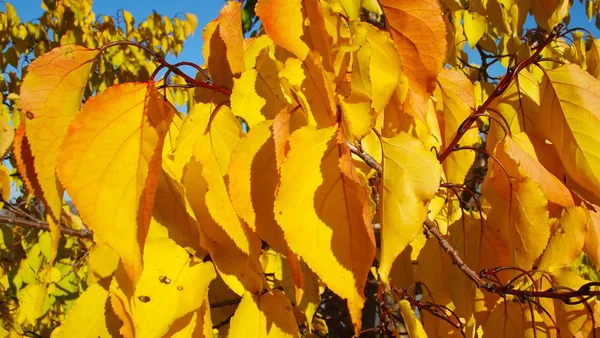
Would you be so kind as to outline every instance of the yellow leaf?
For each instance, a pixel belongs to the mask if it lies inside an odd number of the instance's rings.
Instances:
[[[116,270],[119,262],[119,257],[110,247],[106,245],[101,242],[97,242],[94,246],[89,252],[89,266],[90,270],[96,278],[101,279],[107,278],[112,276]]]
[[[336,126],[318,129],[312,126],[306,126],[294,132],[290,140],[290,151],[281,169],[281,185],[275,203],[275,217],[283,230],[290,249],[301,257],[314,272],[336,293],[347,300],[355,330],[360,330],[361,312],[364,302],[363,290],[375,253],[375,243],[373,235],[371,221],[373,210],[364,179],[357,175],[347,146],[340,142],[343,138]]]
[[[494,176],[498,175],[503,177],[493,177],[485,181],[498,180],[494,183],[500,197],[490,201],[492,209],[488,216],[488,221],[491,227],[496,230],[503,239],[509,243],[510,257],[510,265],[519,267],[527,270],[531,269],[546,247],[550,234],[548,203],[541,190],[533,180],[527,177],[515,179],[512,183],[512,192],[505,174],[494,172]],[[483,182],[482,193],[484,197],[490,198],[485,187],[487,182]]]
[[[0,166],[0,195],[2,199],[2,201],[0,201],[0,206],[2,206],[4,202],[9,201],[10,197],[11,187],[10,172],[6,167],[2,166]]]
[[[337,113],[334,93],[334,89],[330,80],[329,75],[323,66],[318,55],[311,52],[306,58],[304,62],[298,59],[290,58],[286,60],[284,68],[280,71],[279,75],[288,81],[300,104],[308,116],[309,123],[321,127],[330,126],[336,122],[336,117]]]
[[[106,305],[108,298],[108,292],[99,285],[94,284],[81,294],[67,314],[65,319],[60,326],[52,334],[52,338],[69,337],[87,337],[91,338],[102,337],[113,337],[116,332],[118,335],[118,321],[111,312],[107,312]]]
[[[183,181],[188,199],[199,223],[202,231],[207,237],[207,248],[219,272],[228,285],[239,294],[243,294],[244,290],[260,292],[262,284],[261,269],[257,259],[260,251],[260,241],[250,228],[240,220],[229,196],[226,185],[227,171],[233,150],[239,141],[242,134],[239,124],[228,107],[222,106],[214,114],[207,129],[199,132],[200,136],[194,146],[194,156],[192,160],[187,166]]]
[[[183,122],[179,131],[172,154],[172,161],[169,162],[169,166],[172,170],[176,180],[181,180],[185,169],[185,167],[192,157],[193,153],[193,147],[200,135],[204,133],[208,125],[211,114],[215,108],[214,104],[200,103],[196,103],[191,109],[187,117]]]
[[[219,30],[220,36],[223,40],[226,46],[226,56],[231,70],[234,75],[238,74],[244,71],[244,56],[242,26],[242,17],[241,19],[242,6],[241,2],[228,1],[221,10],[219,19],[220,21]]]
[[[548,75],[543,78],[540,88],[540,113],[534,118],[535,126],[555,147],[568,175],[568,181],[572,180],[581,187],[578,191],[587,190],[596,197],[600,196],[600,157],[597,152],[600,147],[600,113],[597,108],[600,104],[600,82],[581,69],[579,66],[570,64],[544,72]]]
[[[243,118],[250,128],[253,128],[257,123],[266,119],[273,119],[287,103],[281,88],[279,77],[279,70],[282,66],[271,56],[270,51],[272,43],[265,34],[253,42],[250,46],[261,45],[262,41],[269,42],[264,48],[257,52],[256,56],[253,60],[253,65],[247,64],[247,70],[243,72],[240,78],[234,80],[234,84],[231,97],[231,107],[235,115]],[[248,57],[249,53],[247,49],[244,57]]]
[[[20,123],[19,127],[15,133],[15,138],[13,144],[13,150],[15,157],[18,170],[22,178],[26,188],[36,196],[41,196],[42,194],[41,188],[36,174],[34,168],[34,162],[27,136],[25,134],[25,125]]]
[[[389,283],[388,275],[393,263],[396,258],[404,249],[422,230],[422,224],[427,217],[428,203],[434,196],[438,189],[441,175],[441,167],[433,152],[427,151],[419,140],[405,133],[401,133],[393,138],[382,138],[383,152],[383,179],[380,193],[381,203],[380,208],[382,228],[381,237],[381,256],[379,270],[380,277],[385,283]]]
[[[595,298],[576,304],[567,304],[560,299],[540,298],[541,306],[548,311],[549,315],[555,320],[552,323],[552,331],[556,331],[569,336],[575,336],[579,334],[583,336],[592,336],[594,334],[588,335],[584,332],[592,328],[593,317],[597,314],[598,304]],[[578,275],[569,267],[554,270],[551,274],[551,279],[546,278],[542,278],[538,281],[540,290],[546,290],[557,285],[563,286],[570,289],[577,290],[590,281],[583,278]],[[582,299],[577,296],[577,300]]]
[[[535,337],[537,332],[538,336],[545,332],[550,332],[554,330],[547,326],[542,315],[536,310],[531,311],[528,303],[523,304],[515,299],[509,299],[498,303],[491,312],[487,320],[482,327],[486,337],[498,338],[515,337]]]
[[[285,253],[287,249],[287,245],[283,236],[283,232],[276,222],[273,207],[276,191],[279,181],[279,174],[277,168],[275,154],[275,145],[272,135],[272,121],[264,121],[252,128],[245,138],[240,141],[232,153],[228,171],[229,177],[229,192],[234,206],[238,214],[258,235],[278,252]]]
[[[535,19],[538,26],[547,31],[550,31],[568,15],[570,4],[568,0],[533,0],[531,11]]]
[[[136,336],[151,337],[162,337],[175,320],[201,307],[203,302],[207,295],[209,284],[216,276],[212,263],[208,262],[203,263],[180,247],[172,240],[163,238],[149,241],[146,246],[144,253],[144,270],[136,285],[134,298],[130,301]]]
[[[194,158],[202,164],[202,175],[207,182],[208,188],[206,195],[206,205],[211,216],[231,237],[240,250],[246,254],[250,253],[250,244],[246,236],[244,228],[237,215],[229,196],[225,180],[232,152],[239,141],[242,134],[241,127],[228,107],[224,106],[214,112],[214,116],[205,134],[200,136],[194,146]]]
[[[229,333],[229,337],[254,337],[258,338],[275,337],[299,337],[298,327],[294,318],[291,305],[289,301],[281,291],[277,290],[272,291],[256,296],[248,292],[245,293],[237,310],[231,320]]]
[[[158,97],[153,81],[148,83],[130,83],[112,87],[86,102],[82,111],[76,118],[70,127],[62,148],[58,168],[58,174],[87,226],[94,231],[95,238],[106,243],[120,256],[131,281],[135,283],[142,270],[142,253],[160,172],[163,143],[174,113],[172,106]]]
[[[126,30],[125,33],[128,34],[132,31],[135,21],[131,13],[123,9],[121,10],[122,12],[123,18],[126,26]]]
[[[440,73],[438,78],[439,90],[440,119],[443,123],[442,133],[444,148],[448,145],[456,135],[461,124],[473,111],[475,102],[473,85],[469,79],[462,73],[454,70],[443,69]],[[443,166],[448,182],[459,183],[464,182],[466,176],[475,158],[475,151],[459,151],[453,153],[444,161]],[[460,146],[471,146],[479,140],[477,129],[474,126],[460,141]]]
[[[548,200],[562,206],[575,206],[571,193],[561,181],[540,163],[537,156],[543,156],[544,145],[542,141],[536,139],[524,133],[518,133],[506,138],[499,146],[497,152],[505,152],[518,166],[518,173],[511,172],[510,164],[502,160],[503,156],[498,154],[498,159],[507,169],[511,175],[523,176],[532,178],[538,185]]]
[[[35,172],[43,193],[42,197],[48,208],[48,213],[54,218],[52,224],[58,224],[62,205],[63,187],[57,179],[56,170],[60,147],[67,134],[67,128],[81,107],[82,98],[93,62],[98,54],[98,50],[90,50],[79,46],[67,45],[55,49],[32,62],[21,86],[19,106],[27,118],[25,122],[27,135],[34,161]],[[52,260],[55,258],[59,236],[58,226],[52,226],[51,231],[54,245]]]
[[[219,18],[209,22],[204,29],[202,35],[204,41],[203,52],[204,59],[206,62],[206,69],[215,83],[222,87],[229,88],[233,88],[233,74],[227,58],[227,46],[220,35],[220,27],[221,21]],[[229,100],[229,96],[209,90],[205,88],[195,88],[195,98],[196,102],[213,103],[218,104]]]
[[[330,38],[327,33],[323,16],[323,9],[320,2],[305,0],[295,0],[283,2],[275,0],[258,0],[255,10],[258,17],[260,18],[265,30],[274,43],[286,49],[303,61],[305,60],[311,51],[316,53],[322,57],[321,62],[326,70],[331,70],[330,51]]]
[[[584,246],[586,231],[590,220],[588,210],[584,207],[565,207],[562,212],[561,218],[556,229],[552,235],[548,244],[539,262],[538,269],[551,272],[559,268],[569,267],[580,255]]]
[[[375,120],[377,116],[376,112],[371,107],[371,100],[369,96],[357,91],[353,91],[348,97],[338,96],[343,115],[343,123],[346,132],[349,136],[351,140],[360,140],[370,132],[372,127],[375,125]]]
[[[437,0],[382,0],[380,3],[386,18],[393,39],[401,56],[403,70],[407,77],[409,90],[407,100],[404,104],[405,110],[415,117],[426,116],[427,108],[427,101],[434,88],[434,83],[446,57],[447,42],[446,37],[446,28],[440,8]]]
[[[201,243],[202,240],[198,223],[193,216],[193,212],[185,196],[184,188],[182,184],[175,180],[174,175],[165,163],[160,174],[156,191],[156,195],[152,219],[166,228],[168,237],[173,240],[182,247],[192,248],[196,251],[197,256],[202,257],[201,253],[205,251]]]
[[[588,256],[591,260],[596,268],[600,270],[600,207],[594,205],[595,211],[589,210],[590,219],[590,223],[588,223],[584,246],[583,250]]]
[[[360,13],[362,6],[363,0],[340,0],[340,4],[344,9],[349,20],[354,21],[359,20],[360,18]]]
[[[199,309],[175,321],[164,337],[175,338],[185,338],[189,337],[208,338],[213,336],[212,322],[210,312],[210,305],[207,298]]]
[[[18,295],[19,307],[19,312],[17,318],[17,322],[22,325],[25,324],[34,325],[37,321],[48,309],[48,308],[44,306],[48,295],[46,286],[39,284],[29,284],[19,291]]]
[[[594,78],[599,79],[600,77],[600,38],[592,41],[591,47],[589,51],[587,51],[586,59],[587,65],[587,72],[591,74]]]
[[[471,49],[473,50],[475,46],[483,36],[486,30],[488,24],[486,18],[480,14],[475,12],[464,11],[464,16],[463,14],[464,22],[464,31],[468,42]]]
[[[401,300],[399,303],[402,316],[406,325],[406,328],[408,332],[408,336],[411,338],[427,338],[427,335],[420,322],[415,316],[414,310],[412,308],[410,304],[407,300]]]
[[[185,25],[184,27],[185,31],[185,35],[186,37],[190,35],[191,34],[193,34],[198,24],[197,16],[191,13],[185,13]]]
[[[5,3],[6,11],[6,19],[9,26],[15,25],[20,23],[20,19],[17,14],[16,9],[11,4],[7,3]]]

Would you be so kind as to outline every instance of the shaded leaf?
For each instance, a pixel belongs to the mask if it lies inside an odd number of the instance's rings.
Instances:
[[[402,59],[403,70],[407,77],[409,90],[407,100],[404,104],[405,109],[414,117],[425,116],[427,109],[427,100],[434,87],[434,82],[441,69],[446,56],[447,43],[446,38],[446,28],[438,2],[434,0],[382,0],[380,3],[389,25],[389,29]]]
[[[295,321],[290,302],[280,290],[275,290],[256,296],[250,293],[245,293],[237,310],[231,319],[229,336],[234,337],[239,337],[250,336],[259,338],[268,337],[299,337],[298,329]]]
[[[364,303],[363,289],[375,254],[375,243],[372,230],[371,219],[373,210],[369,200],[365,181],[357,175],[353,166],[349,150],[345,144],[340,142],[342,138],[336,126],[320,129],[309,126],[300,129],[293,133],[290,140],[290,151],[281,169],[281,185],[275,203],[275,217],[283,230],[290,249],[301,257],[314,272],[336,293],[347,300],[355,330],[360,328],[361,309]],[[300,182],[297,177],[303,178]]]

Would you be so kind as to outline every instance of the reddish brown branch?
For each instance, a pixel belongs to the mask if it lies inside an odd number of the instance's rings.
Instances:
[[[432,220],[427,219],[424,223],[424,227],[435,237],[442,248],[450,257],[454,264],[460,269],[476,284],[478,288],[488,289],[488,287],[496,287],[490,282],[486,283],[481,279],[479,275],[468,266],[462,259],[459,255],[456,249],[454,249],[444,237],[438,229],[436,224],[431,221]]]
[[[514,68],[509,67],[505,76],[500,81],[492,93],[481,106],[468,117],[463,122],[454,138],[449,142],[443,152],[439,154],[438,159],[441,164],[454,150],[460,140],[476,120],[471,115],[483,114],[488,107],[496,98],[500,97],[518,75],[521,70],[538,61],[538,58],[543,50],[562,33],[563,27],[560,23],[547,37],[544,41],[529,58],[518,63]]]
[[[49,231],[49,226],[47,222],[40,221],[36,220],[29,220],[21,218],[15,217],[15,215],[8,213],[9,214],[0,215],[0,224],[9,224],[15,226],[19,226],[25,228],[30,228],[42,230]],[[93,232],[89,230],[85,229],[77,230],[60,225],[60,229],[61,233],[70,236],[92,239],[93,237]]]

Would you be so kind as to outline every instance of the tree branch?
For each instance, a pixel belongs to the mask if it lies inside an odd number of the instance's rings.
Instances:
[[[8,214],[0,215],[0,224],[6,224],[14,226],[18,226],[26,228],[30,228],[42,230],[49,231],[49,226],[47,222],[34,220],[28,220],[16,217],[13,214],[9,213]],[[61,233],[69,236],[73,236],[82,238],[93,239],[93,232],[89,230],[85,229],[77,230],[60,225],[60,229]]]
[[[469,267],[462,259],[457,252],[443,236],[433,221],[427,219],[423,224],[426,229],[435,237],[442,248],[450,257],[454,264],[466,274],[477,286],[479,288],[487,289],[493,286],[493,283],[486,283],[480,278],[478,274]]]
[[[352,144],[348,142],[347,144],[351,152],[358,156],[368,165],[372,168],[376,170],[380,175],[383,173],[383,169],[381,165],[371,155],[367,153],[362,151]]]

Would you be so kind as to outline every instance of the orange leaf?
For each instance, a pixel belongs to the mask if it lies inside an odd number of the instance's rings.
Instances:
[[[220,17],[206,24],[202,35],[204,44],[202,53],[206,62],[206,69],[215,83],[222,87],[229,88],[233,88],[233,76],[232,67],[229,63],[228,56],[228,47],[220,33],[221,19]],[[215,93],[205,88],[196,88],[194,96],[197,102],[209,103],[210,102],[218,104],[229,100],[229,96],[219,93]]]
[[[43,193],[43,197],[49,209],[50,215],[59,221],[62,204],[63,188],[56,178],[56,168],[60,147],[67,134],[67,128],[81,107],[81,102],[91,68],[94,60],[98,54],[98,50],[90,50],[79,46],[67,45],[55,49],[32,62],[21,87],[20,102],[20,107],[27,118],[25,122],[27,136],[34,159],[34,165]]]
[[[278,252],[283,254],[288,250],[281,228],[276,224],[273,208],[276,190],[279,182],[279,176],[275,156],[275,145],[272,135],[272,121],[264,121],[252,128],[245,138],[240,141],[232,153],[228,171],[229,179],[229,190],[233,204],[239,216],[264,240]]]
[[[260,241],[250,228],[240,220],[234,208],[226,187],[227,171],[233,150],[239,141],[242,134],[240,126],[230,109],[222,105],[216,112],[205,111],[199,116],[193,116],[203,121],[205,129],[200,131],[200,135],[194,146],[194,155],[191,161],[187,164],[183,180],[187,196],[198,221],[202,232],[207,239],[206,246],[217,269],[228,286],[237,293],[241,295],[247,290],[258,293],[262,287],[262,270],[258,261],[258,256],[260,252]]]
[[[365,299],[363,293],[367,275],[375,254],[375,244],[371,221],[373,210],[368,194],[367,183],[355,172],[348,147],[343,142],[337,126],[319,129],[312,126],[306,126],[294,132],[290,140],[290,151],[281,169],[281,186],[275,202],[275,216],[283,230],[290,249],[301,257],[314,272],[336,293],[347,300],[352,320],[356,331],[360,330],[361,312]]]
[[[41,188],[34,168],[33,159],[29,142],[25,133],[25,124],[20,124],[16,131],[13,146],[17,167],[23,181],[27,190],[37,196],[42,196]]]
[[[310,53],[304,62],[298,59],[290,58],[286,60],[284,68],[280,71],[279,75],[287,81],[295,94],[295,97],[306,113],[310,124],[316,125],[320,127],[330,126],[336,122],[336,117],[337,113],[333,86],[329,78],[329,74],[324,68],[320,60],[319,54]]]
[[[221,10],[219,20],[220,18],[219,32],[221,37],[225,44],[227,60],[230,66],[231,72],[235,75],[244,71],[244,56],[242,26],[242,20],[241,16],[242,6],[242,2],[228,1]]]
[[[130,83],[112,87],[86,102],[82,111],[75,119],[64,142],[59,159],[58,174],[86,224],[93,230],[96,238],[106,243],[120,256],[131,281],[135,282],[142,271],[142,252],[154,202],[155,193],[160,173],[162,146],[174,113],[173,107],[158,97],[153,81],[148,83]]]
[[[500,145],[497,151],[504,151],[518,166],[518,175],[532,178],[538,185],[548,200],[562,206],[575,206],[573,198],[568,188],[555,176],[544,167],[537,159],[537,154],[543,149],[542,142],[524,133],[518,133],[506,138]],[[502,161],[499,156],[500,162],[508,166],[508,163]],[[503,149],[499,148],[503,146]]]
[[[404,108],[412,115],[423,119],[427,112],[427,100],[434,87],[434,82],[441,69],[446,56],[447,43],[446,38],[446,29],[441,10],[437,0],[381,0],[380,3],[386,18],[391,34],[400,54],[404,72],[408,78],[409,92]]]
[[[331,65],[329,49],[330,49],[330,38],[325,27],[322,4],[320,2],[307,0],[294,0],[282,2],[277,0],[259,0],[256,5],[256,14],[260,18],[265,30],[274,43],[283,47],[298,57],[303,62],[306,58],[311,50],[323,57],[322,63],[326,70],[331,70]]]
[[[21,86],[20,101],[20,107],[27,118],[25,122],[27,138],[31,147],[34,167],[41,190],[40,196],[46,204],[48,213],[52,242],[52,248],[50,260],[54,261],[60,235],[58,225],[60,218],[64,188],[57,179],[56,170],[60,147],[67,134],[67,128],[79,110],[90,71],[94,60],[98,54],[98,50],[91,50],[79,46],[67,45],[55,49],[32,62]]]
[[[267,35],[262,35],[252,42],[246,51],[245,55],[248,60],[246,65],[247,70],[241,74],[240,78],[234,80],[234,84],[231,97],[231,108],[236,116],[242,117],[251,129],[257,123],[266,119],[273,119],[276,115],[287,103],[283,94],[279,77],[279,70],[283,66],[270,55],[274,47],[272,42]]]

